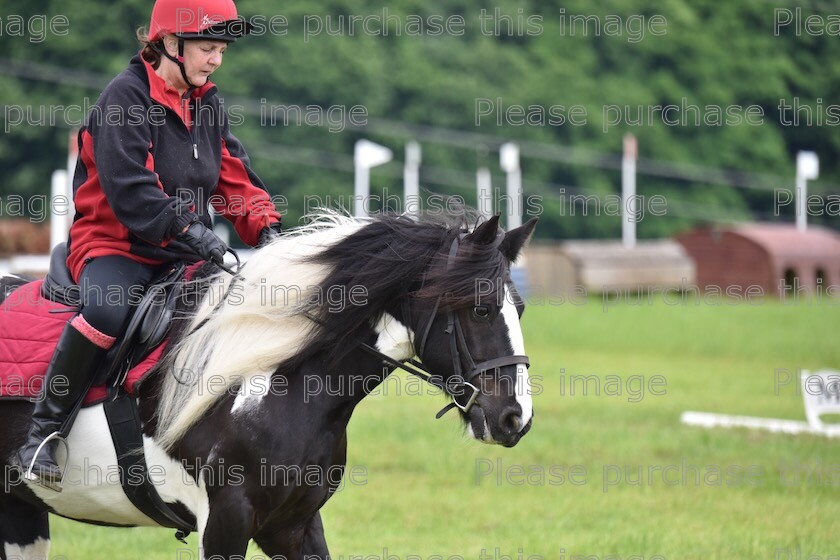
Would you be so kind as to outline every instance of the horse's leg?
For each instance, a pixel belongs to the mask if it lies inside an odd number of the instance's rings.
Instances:
[[[329,560],[329,553],[324,534],[323,526],[319,511],[299,530],[278,529],[274,531],[266,530],[255,538],[255,541],[268,556],[273,559],[299,560],[303,558]]]
[[[235,558],[245,558],[249,541],[253,532],[253,509],[246,499],[237,493],[231,492],[224,492],[219,495],[214,496],[211,500],[210,510],[206,525],[200,532],[201,552],[200,558],[217,560]]]
[[[324,533],[320,512],[316,512],[307,525],[302,550],[304,557],[311,558],[318,558],[325,560],[329,560],[329,552]]]
[[[48,513],[9,494],[0,494],[0,560],[47,560],[50,543]]]

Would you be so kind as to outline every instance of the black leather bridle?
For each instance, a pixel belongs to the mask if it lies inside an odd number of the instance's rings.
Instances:
[[[447,338],[454,372],[455,384],[447,382],[444,386],[435,379],[431,371],[423,364],[413,359],[406,360],[401,362],[389,357],[367,343],[360,343],[361,348],[397,368],[401,368],[418,377],[447,392],[453,397],[453,401],[438,412],[435,418],[440,418],[451,409],[458,408],[464,413],[469,413],[481,393],[481,389],[473,383],[474,379],[485,372],[512,365],[524,365],[529,368],[529,358],[524,355],[511,355],[484,361],[476,364],[469,350],[459,317],[453,309],[446,312],[446,327],[443,331]],[[436,320],[443,294],[437,299],[423,333],[419,347],[415,346],[418,356],[422,360],[431,329]],[[462,233],[452,241],[446,264],[447,270],[452,268],[461,241],[468,234]],[[410,325],[407,300],[403,305],[403,312]],[[493,243],[497,248],[501,242],[504,235],[499,235]],[[457,399],[470,392],[463,403]]]
[[[437,420],[450,410],[457,408],[466,414],[470,411],[482,391],[472,381],[485,372],[512,365],[521,365],[530,366],[528,355],[511,355],[484,361],[476,364],[469,350],[459,317],[453,309],[446,312],[447,326],[443,331],[447,338],[454,372],[455,383],[438,381],[439,377],[434,375],[424,364],[413,359],[398,361],[386,355],[367,343],[356,341],[362,349],[396,368],[402,369],[426,381],[451,395],[454,400],[436,414]],[[414,344],[417,355],[422,359],[431,329],[437,318],[439,308],[444,295],[440,294],[436,302],[424,329],[419,348]],[[243,268],[235,251],[231,251],[236,259],[238,268],[234,271],[221,264],[215,264],[235,277],[224,296],[213,311],[198,325],[191,332],[195,332],[203,326],[225,301],[235,281],[241,278],[238,272]],[[461,232],[452,242],[447,259],[446,270],[452,270],[461,242],[469,233]],[[408,302],[403,301],[403,312],[407,325],[411,323]],[[492,243],[494,248],[498,248],[505,237],[500,233]],[[311,314],[307,314],[310,319],[324,327],[324,323]],[[470,391],[464,403],[459,402],[458,398]]]

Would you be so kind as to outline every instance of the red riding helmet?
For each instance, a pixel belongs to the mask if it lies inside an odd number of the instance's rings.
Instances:
[[[251,24],[239,17],[233,0],[156,0],[152,12],[149,31],[149,40],[153,43],[162,39],[165,35],[174,34],[180,39],[194,39],[201,38],[231,42],[251,32]]]

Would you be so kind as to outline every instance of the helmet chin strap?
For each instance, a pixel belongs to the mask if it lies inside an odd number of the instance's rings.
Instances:
[[[186,72],[184,62],[184,53],[185,39],[178,37],[178,56],[176,57],[170,55],[161,41],[159,44],[153,44],[151,45],[153,49],[173,62],[177,64],[180,70],[182,78],[189,88],[194,89],[198,87],[190,82]]]

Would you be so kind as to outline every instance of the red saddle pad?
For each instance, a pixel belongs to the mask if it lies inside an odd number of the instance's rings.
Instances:
[[[34,399],[40,394],[47,367],[64,326],[75,314],[75,309],[47,300],[41,296],[42,279],[25,284],[12,292],[0,306],[0,399]],[[148,357],[129,372],[123,387],[132,394],[138,382],[147,374],[160,358],[166,345],[164,341]],[[91,389],[85,398],[84,405],[89,406],[107,398],[105,385]]]

